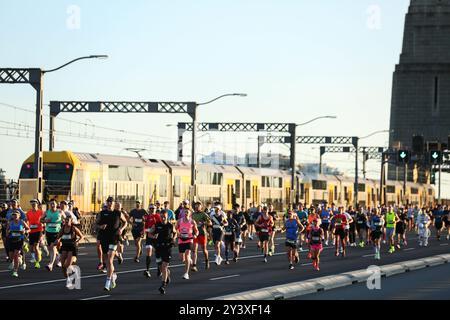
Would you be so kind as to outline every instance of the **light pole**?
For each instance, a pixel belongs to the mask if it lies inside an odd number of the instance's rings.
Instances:
[[[354,193],[354,199],[355,205],[354,203],[355,209],[359,206],[358,205],[359,201],[358,200],[359,189],[358,170],[358,164],[359,144],[359,140],[368,138],[374,135],[381,133],[389,133],[394,131],[392,130],[379,130],[362,137],[356,137],[355,146],[355,172]],[[381,200],[381,191],[383,187],[382,185],[384,177],[383,176],[380,182],[380,202]],[[382,159],[382,174],[384,174],[384,154],[383,152]],[[365,163],[364,165],[364,171],[365,169]],[[365,161],[365,159],[362,160]]]
[[[191,188],[190,192],[191,200],[194,201],[195,199],[195,185],[196,179],[195,175],[196,169],[196,146],[197,142],[196,139],[198,121],[197,120],[197,110],[198,106],[205,105],[212,103],[222,98],[232,96],[245,97],[248,95],[244,93],[233,93],[229,94],[224,94],[213,99],[202,103],[195,103],[193,112],[192,117],[192,137],[191,160]]]
[[[335,119],[338,117],[334,116],[326,115],[328,116],[323,116],[317,117],[303,123],[292,125],[289,128],[290,133],[291,137],[290,142],[291,142],[290,149],[290,155],[291,177],[291,193],[292,191],[291,199],[295,200],[295,203],[298,203],[298,190],[296,181],[295,177],[296,167],[295,168],[296,162],[296,139],[297,135],[296,128],[300,126],[303,126],[320,119]]]
[[[84,59],[101,58],[105,58],[108,56],[102,55],[92,55],[75,59],[57,68],[48,70],[43,70],[40,68],[0,68],[0,83],[15,84],[30,84],[36,91],[36,108],[35,141],[34,164],[34,171],[33,176],[37,181],[37,191],[36,198],[42,202],[42,191],[43,174],[43,152],[42,148],[43,136],[42,120],[43,96],[43,74],[56,71],[76,61]],[[52,117],[50,119],[50,133],[54,129],[54,125]],[[51,135],[50,144],[53,149],[53,138]]]

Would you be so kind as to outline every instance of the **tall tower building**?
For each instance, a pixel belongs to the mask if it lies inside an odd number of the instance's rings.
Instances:
[[[391,148],[412,148],[412,135],[423,135],[425,141],[438,141],[442,143],[447,143],[450,132],[450,0],[411,0],[410,6],[405,21],[402,52],[400,56],[400,62],[396,66],[393,78],[390,124],[391,131],[389,144]],[[391,179],[396,179],[390,170],[389,175]]]

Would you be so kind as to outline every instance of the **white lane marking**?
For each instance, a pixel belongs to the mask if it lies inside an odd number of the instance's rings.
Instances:
[[[376,255],[374,254],[370,254],[366,255],[361,256],[363,257],[373,257]]]
[[[3,270],[1,271],[0,272],[0,273],[11,272],[13,271],[7,270]]]
[[[80,247],[77,248],[79,249],[85,249],[87,247],[82,246]]]
[[[81,299],[79,300],[86,300],[84,301],[91,300],[100,299],[112,296],[110,295],[104,295],[102,296],[92,297]]]
[[[440,246],[448,246],[450,244],[447,243],[443,243],[445,244],[440,244]]]
[[[224,279],[236,277],[241,276],[238,274],[234,275],[226,276],[214,278],[208,279],[211,281],[219,280]]]
[[[305,264],[301,264],[301,266],[305,266],[312,265],[312,263],[303,263]]]
[[[402,251],[408,251],[416,249],[417,248],[407,248]]]
[[[78,253],[78,256],[84,256],[88,255],[88,253]]]

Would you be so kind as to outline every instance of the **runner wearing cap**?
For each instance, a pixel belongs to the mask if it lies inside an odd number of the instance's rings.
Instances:
[[[243,238],[244,238],[243,234],[247,229],[247,224],[244,212],[240,209],[240,205],[238,204],[234,204],[233,217],[237,222],[238,223],[238,227],[236,231],[236,241],[235,245],[236,257],[236,262],[239,256],[240,248],[242,245],[243,247]]]
[[[156,223],[161,222],[161,218],[159,214],[156,214],[154,204],[149,204],[148,214],[144,216],[144,227],[146,235],[146,240],[145,244],[146,252],[146,269],[143,275],[150,279],[151,275],[150,270],[151,261],[151,257],[153,253],[153,248],[155,247],[156,241],[155,239],[151,237],[150,230]],[[159,268],[158,273],[159,275]]]
[[[66,278],[68,277],[67,271],[70,266],[74,263],[74,259],[77,255],[77,246],[79,242],[83,239],[83,235],[77,227],[73,225],[73,217],[69,215],[64,218],[64,225],[61,229],[57,237],[57,241],[61,244],[61,257],[62,269],[63,273]]]
[[[50,262],[46,267],[48,271],[52,271],[58,254],[57,249],[56,239],[61,227],[63,215],[59,209],[57,209],[57,205],[56,200],[50,200],[50,208],[42,215],[41,222],[45,223],[45,228],[47,244],[49,248],[50,254]]]
[[[202,206],[201,202],[195,202],[194,205],[194,211],[192,215],[192,219],[197,223],[197,227],[199,231],[198,236],[194,239],[193,252],[192,256],[193,258],[193,264],[191,270],[195,272],[198,271],[197,267],[198,251],[199,245],[203,252],[205,260],[205,269],[209,269],[210,265],[209,264],[209,256],[207,246],[207,236],[208,232],[212,226],[211,219],[208,214],[207,214],[202,210]]]
[[[179,219],[176,226],[178,241],[178,247],[181,259],[185,265],[185,272],[182,279],[189,280],[189,274],[190,266],[192,262],[191,255],[192,245],[194,240],[197,236],[199,234],[196,223],[191,217],[191,210],[187,207],[184,212],[183,218]]]
[[[223,239],[224,227],[228,224],[227,219],[225,213],[221,209],[221,204],[214,204],[214,212],[210,216],[212,224],[212,237],[215,249],[215,264],[220,265],[223,260],[221,256],[221,247]]]
[[[20,219],[20,212],[17,210],[13,210],[10,216],[12,218],[9,222],[7,231],[8,243],[9,243],[10,257],[13,262],[13,268],[12,277],[18,277],[18,271],[20,263],[19,258],[22,248],[25,234],[29,229],[28,224],[24,220]]]
[[[144,235],[144,218],[147,213],[145,209],[142,208],[141,202],[138,199],[136,202],[136,207],[130,211],[130,222],[132,225],[132,230],[131,230],[135,245],[136,249],[136,254],[134,260],[135,262],[139,263],[139,260],[142,253],[142,239]]]
[[[269,238],[273,231],[274,223],[272,216],[270,216],[268,212],[268,209],[265,205],[262,210],[262,213],[255,222],[255,226],[259,228],[260,229],[259,234],[259,239],[262,244],[263,251],[264,255],[264,262],[267,263],[267,259],[269,243]]]
[[[35,268],[40,268],[40,262],[42,258],[41,256],[41,252],[39,248],[39,243],[41,239],[43,228],[41,221],[43,214],[42,209],[41,211],[38,207],[39,202],[36,198],[30,201],[32,207],[26,214],[30,229],[29,238],[29,243],[32,248],[31,258],[30,262],[35,264]]]

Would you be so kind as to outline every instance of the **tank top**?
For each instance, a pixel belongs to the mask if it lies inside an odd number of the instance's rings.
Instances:
[[[24,230],[24,227],[21,221],[20,219],[17,225],[14,221],[10,221],[9,226],[10,233],[9,234],[9,239],[14,242],[17,241],[23,240],[24,238],[24,236],[22,232],[20,232]]]
[[[366,222],[366,216],[362,213],[358,213],[356,219],[356,223],[357,221],[358,226],[364,226],[364,225]]]
[[[286,234],[286,239],[289,240],[297,240],[298,234],[298,227],[299,227],[298,223],[296,219],[290,219],[292,220],[288,220],[285,222]]]
[[[372,220],[373,230],[376,231],[381,231],[382,225],[382,224],[381,220],[379,216],[373,216]]]
[[[50,219],[50,222],[47,222],[45,228],[46,232],[53,233],[57,233],[60,231],[61,227],[62,220],[61,215],[59,210],[55,211],[47,210],[46,213],[46,219]]]
[[[172,233],[173,227],[171,223],[165,223],[158,222],[155,226],[155,232],[157,235],[157,243],[161,245],[167,245],[171,244],[173,239],[173,235]]]
[[[335,216],[334,225],[336,229],[344,229],[347,223],[347,219],[345,215],[346,214],[338,214],[336,215]]]
[[[387,212],[389,213],[386,213],[386,227],[389,228],[394,228],[395,226],[395,213],[391,212]]]
[[[264,234],[270,234],[272,230],[272,226],[269,225],[270,220],[271,222],[271,218],[269,215],[268,219],[265,219],[262,215],[261,218],[262,220],[260,232]]]
[[[120,220],[121,212],[116,210],[112,211],[104,210],[99,214],[101,214],[100,219],[100,225],[106,224],[107,225],[106,229],[102,230],[101,229],[101,234],[107,236],[112,236],[116,235],[118,230],[120,227]]]
[[[40,221],[42,217],[43,213],[41,210],[33,211],[31,208],[27,213],[27,218],[29,225],[30,229],[30,233],[34,233],[43,231],[43,227],[41,221]]]
[[[311,227],[310,236],[310,240],[311,238],[310,244],[314,245],[321,244],[321,229],[318,227]]]
[[[178,242],[179,244],[192,243],[193,241],[193,225],[192,220],[186,221],[182,219],[179,224],[179,230],[180,236]]]
[[[61,230],[63,231],[62,233],[61,240],[62,246],[75,246],[76,236],[75,230],[74,229],[72,225],[69,230],[69,232],[65,232],[64,228]]]

